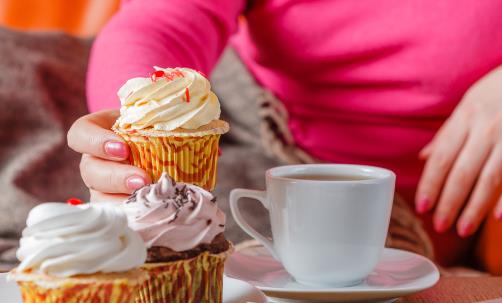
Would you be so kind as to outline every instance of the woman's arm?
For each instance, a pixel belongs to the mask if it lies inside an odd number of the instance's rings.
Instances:
[[[105,27],[95,41],[91,54],[88,71],[87,82],[87,98],[90,111],[95,111],[107,108],[117,108],[119,104],[116,95],[118,88],[129,78],[148,75],[152,70],[152,66],[170,67],[181,66],[194,68],[208,74],[215,64],[225,46],[230,35],[237,29],[237,18],[244,8],[246,0],[130,0],[124,1],[120,10]]]
[[[118,13],[104,29],[95,42],[90,59],[87,86],[87,94],[90,111],[96,111],[108,108],[115,108],[114,110],[102,111],[86,115],[75,122],[68,133],[68,145],[74,150],[82,154],[80,170],[84,182],[90,190],[92,201],[123,201],[130,193],[151,181],[142,169],[123,163],[129,156],[129,149],[121,137],[110,130],[118,115],[119,102],[116,93],[119,87],[129,78],[150,74],[154,65],[165,67],[183,66],[197,69],[207,73],[213,68],[229,37],[236,29],[238,16],[244,5],[244,0],[131,0],[126,2]]]

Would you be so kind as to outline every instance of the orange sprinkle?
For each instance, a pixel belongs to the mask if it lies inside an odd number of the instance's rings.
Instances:
[[[187,103],[191,102],[190,101],[190,96],[188,88],[186,88],[185,91],[185,95]]]

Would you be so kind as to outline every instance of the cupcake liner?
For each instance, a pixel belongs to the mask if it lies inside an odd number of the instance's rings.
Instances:
[[[136,279],[120,278],[107,280],[87,278],[83,279],[73,278],[56,280],[38,279],[36,277],[32,279],[27,274],[22,280],[16,278],[24,303],[86,303],[90,302],[97,303],[134,303],[141,283],[146,278],[145,274],[138,271],[141,275],[142,279],[134,278]]]
[[[149,279],[142,284],[136,299],[136,303],[197,303],[201,302],[208,303],[222,303],[223,276],[224,262],[230,251],[230,250],[219,254],[213,254],[205,252],[191,259],[160,263],[147,263],[141,268],[149,274]]]
[[[130,163],[145,170],[153,182],[157,181],[163,172],[166,172],[176,181],[194,184],[211,191],[215,188],[218,156],[218,145],[221,134],[213,134],[201,136],[183,137],[170,136],[164,137],[150,137],[139,135],[119,133],[129,145],[131,151],[129,159]]]

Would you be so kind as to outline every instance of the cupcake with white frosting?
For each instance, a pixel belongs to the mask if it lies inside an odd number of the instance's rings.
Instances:
[[[62,203],[43,203],[32,209],[27,219],[27,226],[23,231],[17,256],[21,262],[18,267],[10,272],[9,277],[17,281],[21,291],[24,302],[36,303],[67,302],[125,303],[134,302],[140,285],[148,276],[138,268],[146,260],[146,248],[141,237],[128,227],[126,214],[119,208],[109,204],[84,204],[76,206]]]
[[[175,303],[182,302],[221,302],[222,298],[223,266],[226,258],[232,249],[231,244],[225,238],[223,234],[225,226],[225,215],[217,206],[215,197],[209,192],[195,185],[176,182],[164,173],[158,182],[144,187],[136,191],[122,206],[129,218],[129,226],[140,234],[147,247],[147,260],[142,269],[149,273],[149,278],[143,285],[140,290],[138,301],[142,303],[165,302]]]
[[[177,181],[192,183],[212,191],[216,183],[216,170],[218,154],[218,145],[220,136],[229,130],[228,123],[220,119],[220,104],[218,98],[211,89],[209,81],[201,73],[189,68],[163,68],[155,67],[151,77],[141,77],[129,79],[119,90],[118,95],[121,103],[120,116],[113,127],[114,131],[123,137],[130,147],[131,151],[130,161],[134,165],[144,169],[151,177],[153,182],[158,180],[162,172],[166,172]]]

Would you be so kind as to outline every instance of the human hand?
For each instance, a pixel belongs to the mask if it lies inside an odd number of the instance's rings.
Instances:
[[[151,182],[147,175],[142,169],[128,164],[127,159],[129,155],[129,148],[122,138],[110,130],[111,127],[119,115],[119,110],[105,110],[84,116],[75,121],[67,134],[68,146],[77,152],[82,153],[80,168],[81,175],[84,182],[90,191],[91,202],[104,202],[113,201],[122,202],[135,190]]]
[[[430,143],[421,151],[420,156],[426,160],[425,167],[418,186],[416,197],[416,208],[418,213],[424,213],[435,207],[433,220],[435,231],[443,232],[450,228],[455,222],[458,234],[463,237],[471,236],[478,228],[489,213],[495,207],[494,214],[497,219],[502,219],[502,67],[499,67],[478,81],[468,90],[459,104],[450,117],[444,124]]]

